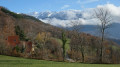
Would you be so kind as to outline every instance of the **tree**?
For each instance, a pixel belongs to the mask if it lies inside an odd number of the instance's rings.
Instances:
[[[23,30],[21,30],[19,26],[15,26],[15,29],[16,35],[19,35],[20,40],[24,40],[22,41],[27,40],[29,39],[26,39],[26,36]]]
[[[50,33],[48,32],[40,32],[42,33],[39,32],[36,38],[37,41],[41,44],[45,45],[45,44],[50,38]]]
[[[5,52],[6,45],[4,40],[0,39],[0,55],[4,54]]]
[[[76,21],[71,21],[70,26],[72,26],[72,31],[76,32],[80,32],[81,28],[82,28],[81,23],[82,22]]]
[[[94,10],[95,14],[95,18],[98,19],[99,23],[100,21],[99,28],[101,34],[101,38],[100,49],[100,60],[99,58],[100,63],[102,63],[103,51],[103,44],[105,37],[105,32],[108,27],[109,29],[112,19],[112,18],[110,14],[109,10],[101,8],[97,8],[99,9]]]
[[[50,33],[48,32],[40,32],[42,33],[39,32],[36,38],[37,48],[41,50],[39,51],[42,52],[42,58],[43,58],[47,59],[48,57],[48,51],[46,50],[48,50],[46,46],[47,41],[49,41],[50,37]]]
[[[67,38],[65,32],[63,30],[62,35],[62,39],[61,37],[62,42],[63,46],[62,44],[63,54],[63,62],[65,58],[65,46],[67,42]]]
[[[78,21],[72,22],[74,21],[71,22],[72,30],[73,34],[72,41],[74,41],[76,42],[72,42],[71,46],[72,45],[71,47],[76,51],[79,52],[80,51],[82,58],[82,62],[84,62],[84,47],[85,43],[84,40],[85,42],[84,33],[83,35],[80,31],[82,27],[80,22]]]

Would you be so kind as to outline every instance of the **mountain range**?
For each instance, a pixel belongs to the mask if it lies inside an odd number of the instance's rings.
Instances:
[[[46,23],[48,23],[52,25],[60,27],[64,27],[68,29],[69,29],[73,28],[69,25],[71,21],[77,21],[81,22],[82,26],[82,27],[81,31],[87,33],[97,36],[99,36],[100,32],[99,32],[97,27],[97,23],[94,17],[91,16],[92,14],[93,13],[88,10],[88,11],[73,10],[65,10],[67,11],[52,12],[48,11],[44,12],[32,12],[27,15],[29,15],[33,16],[41,20]],[[120,30],[120,23],[118,22],[116,22],[112,24],[111,27],[106,30],[106,36],[107,38],[116,39],[120,39],[120,33],[119,28]]]

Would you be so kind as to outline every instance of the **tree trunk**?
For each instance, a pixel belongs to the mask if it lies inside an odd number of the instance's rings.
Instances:
[[[65,42],[63,42],[63,62],[65,59]]]
[[[84,52],[80,52],[82,53],[82,62],[84,62]]]
[[[84,48],[82,44],[81,46],[81,50],[82,58],[82,62],[84,62]]]
[[[105,30],[103,25],[102,32],[102,36],[101,41],[100,54],[100,60],[99,58],[100,63],[103,63],[103,59],[102,61],[103,57],[102,59],[103,55],[103,48],[104,36],[104,32]]]

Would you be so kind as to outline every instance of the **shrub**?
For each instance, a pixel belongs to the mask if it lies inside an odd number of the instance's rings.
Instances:
[[[51,54],[53,59],[56,59],[60,61],[61,59],[62,61],[62,49],[60,44],[57,40],[53,39],[49,39],[51,40],[47,41],[46,46],[45,45],[46,49],[49,49],[50,53]]]

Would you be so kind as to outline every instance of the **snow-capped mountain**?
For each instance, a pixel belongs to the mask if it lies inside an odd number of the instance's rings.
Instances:
[[[97,21],[95,19],[91,17],[91,13],[92,14],[90,11],[86,11],[74,10],[67,10],[63,11],[55,12],[45,11],[47,12],[43,12],[37,13],[39,12],[32,12],[27,14],[35,17],[41,20],[46,23],[51,23],[52,25],[66,27],[71,25],[68,25],[72,22],[70,21],[78,21],[82,23],[83,25],[90,24],[96,24],[93,22]]]
[[[67,10],[56,12],[52,11],[54,12],[50,11],[42,12],[32,12],[27,14],[35,17],[46,23],[48,23],[52,25],[60,27],[64,27],[71,28],[71,22],[80,22],[81,25],[83,25],[83,27],[82,31],[88,33],[93,34],[91,35],[96,35],[100,32],[97,32],[95,27],[96,27],[97,24],[99,24],[98,19],[97,21],[95,17],[94,19],[94,14],[93,9],[100,8],[102,7],[107,9],[110,10],[112,18],[113,19],[112,22],[114,22],[112,26],[108,30],[106,33],[108,33],[107,37],[111,38],[120,39],[120,31],[119,33],[120,25],[120,18],[119,20],[120,16],[120,7],[118,7],[112,4],[108,4],[104,5],[100,5],[95,8],[91,8],[84,10],[80,11],[82,10]]]
[[[69,20],[74,19],[72,20],[81,18],[82,14],[83,13],[79,10],[66,10],[66,11],[52,12],[48,11],[44,12],[37,13],[39,12],[32,12],[28,14],[31,15],[40,19],[44,19],[43,20],[50,18],[49,19],[55,18],[61,20]]]

